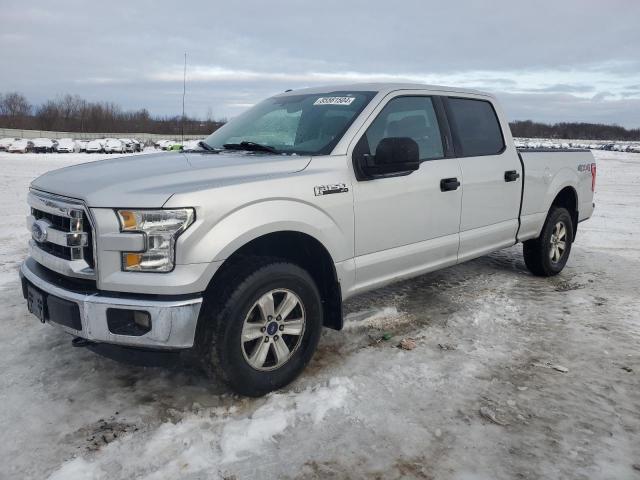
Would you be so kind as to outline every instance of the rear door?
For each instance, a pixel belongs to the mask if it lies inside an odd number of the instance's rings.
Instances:
[[[522,188],[522,167],[509,132],[508,124],[502,124],[494,105],[487,97],[448,97],[444,100],[456,152],[462,173],[462,205],[460,221],[460,245],[458,260],[463,261],[514,244],[517,231]]]

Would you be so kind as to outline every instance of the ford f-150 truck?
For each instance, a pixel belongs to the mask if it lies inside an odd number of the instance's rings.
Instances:
[[[362,84],[288,91],[261,102],[202,140],[199,151],[162,153],[97,161],[52,171],[32,181],[29,194],[30,255],[20,267],[27,308],[39,318],[83,340],[154,349],[186,349],[195,352],[209,374],[221,376],[235,391],[247,395],[261,395],[290,383],[313,357],[323,327],[342,329],[342,301],[358,293],[449,266],[522,242],[526,267],[537,276],[557,275],[567,262],[579,223],[592,215],[596,167],[590,151],[516,150],[507,121],[494,96],[466,89],[404,84]]]

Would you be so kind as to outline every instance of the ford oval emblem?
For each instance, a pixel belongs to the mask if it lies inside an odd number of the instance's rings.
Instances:
[[[38,220],[32,224],[31,232],[32,234],[32,238],[36,241],[40,243],[47,241],[47,231],[48,223],[42,220]]]

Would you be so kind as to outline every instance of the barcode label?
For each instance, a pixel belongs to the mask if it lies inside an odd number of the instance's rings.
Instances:
[[[355,99],[355,97],[320,97],[315,101],[313,105],[350,105]]]

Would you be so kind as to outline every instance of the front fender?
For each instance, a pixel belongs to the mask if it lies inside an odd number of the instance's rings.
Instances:
[[[285,199],[270,199],[245,205],[227,214],[196,239],[191,236],[188,248],[177,251],[188,252],[188,258],[181,259],[186,263],[215,262],[223,261],[247,243],[266,234],[284,231],[292,231],[307,234],[322,243],[336,263],[353,256],[353,229],[347,225],[343,226],[327,213],[316,206],[299,200]]]

